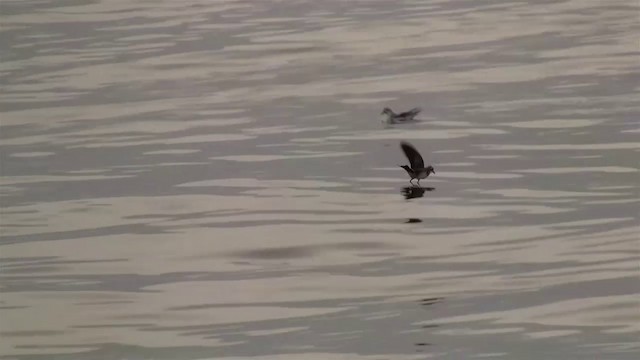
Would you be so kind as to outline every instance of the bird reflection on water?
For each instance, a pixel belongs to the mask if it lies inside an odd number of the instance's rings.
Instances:
[[[432,191],[436,189],[433,187],[406,186],[408,187],[403,187],[401,192],[405,199],[410,200],[408,199],[420,198],[424,196],[425,191]]]
[[[438,297],[432,297],[430,298],[420,299],[420,303],[424,310],[428,310],[427,308],[444,300],[444,298]],[[414,344],[417,352],[421,352],[425,351],[425,347],[433,345],[432,343],[426,342],[418,342]],[[436,324],[426,324],[421,326],[422,329],[427,330],[436,328],[440,325]]]
[[[436,189],[433,187],[429,187],[411,186],[403,187],[401,192],[405,199],[408,200],[416,198],[420,198],[424,196],[425,191],[432,191]],[[418,218],[409,218],[404,222],[408,224],[415,223],[420,223],[423,221]]]

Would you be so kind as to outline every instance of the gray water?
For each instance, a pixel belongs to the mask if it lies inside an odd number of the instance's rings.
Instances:
[[[633,0],[507,1],[478,0],[410,1],[4,0],[1,5],[1,191],[0,356],[4,359],[315,359],[319,360],[446,359],[636,359],[640,350],[640,247],[638,154],[640,67],[638,2]],[[437,172],[422,183],[425,192],[408,188],[408,176],[396,166],[407,163],[398,145],[402,139],[413,143]],[[384,127],[379,113],[385,105],[400,110],[422,106],[421,122]]]

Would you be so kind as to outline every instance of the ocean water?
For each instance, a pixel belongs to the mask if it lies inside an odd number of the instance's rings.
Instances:
[[[639,4],[631,0],[506,1],[484,0],[409,1],[57,0],[4,0],[0,6],[0,358],[15,360],[62,359],[238,359],[295,360],[515,359],[608,360],[637,359],[640,353],[639,91],[640,87]],[[409,140],[437,172],[413,189],[400,165],[407,162],[397,144]],[[399,111],[421,106],[420,122],[386,127],[380,121],[384,105]]]

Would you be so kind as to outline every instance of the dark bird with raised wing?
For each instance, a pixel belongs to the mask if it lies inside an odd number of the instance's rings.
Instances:
[[[410,162],[410,166],[405,165],[399,166],[406,170],[410,177],[410,183],[413,184],[413,180],[417,179],[418,186],[420,186],[420,180],[428,177],[431,173],[435,173],[434,167],[430,165],[425,167],[423,158],[417,150],[409,143],[403,141],[400,145],[404,153]]]
[[[381,113],[387,116],[386,123],[393,124],[414,121],[416,116],[421,112],[421,109],[417,107],[407,111],[397,114],[392,110],[388,107],[385,107]]]

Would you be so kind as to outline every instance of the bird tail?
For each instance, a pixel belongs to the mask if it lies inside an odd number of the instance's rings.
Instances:
[[[400,165],[398,166],[402,168],[410,175],[412,175],[413,171],[412,170],[409,166],[405,165]]]
[[[412,118],[419,114],[422,110],[421,108],[417,107],[412,109],[408,111],[407,112],[407,117]]]

